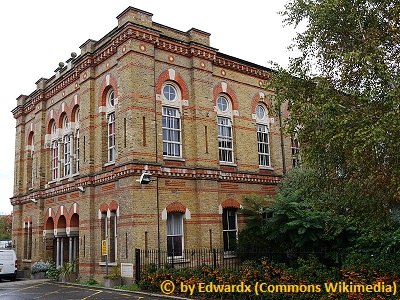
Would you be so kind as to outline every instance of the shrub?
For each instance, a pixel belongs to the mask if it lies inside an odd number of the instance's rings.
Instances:
[[[31,273],[33,274],[41,272],[46,272],[48,270],[49,266],[49,261],[45,262],[42,261],[44,260],[40,260],[40,261],[34,263],[31,267]]]
[[[54,261],[50,259],[48,269],[46,273],[47,278],[51,279],[52,280],[57,281],[59,279],[59,275],[60,273],[58,269],[57,269]]]

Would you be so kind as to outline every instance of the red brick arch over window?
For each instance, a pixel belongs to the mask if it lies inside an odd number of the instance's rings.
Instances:
[[[71,219],[74,214],[78,214],[79,216],[79,206],[76,202],[71,205],[71,206],[69,210],[63,205],[59,207],[58,206],[57,212],[58,213],[54,214],[54,210],[51,208],[48,209],[44,218],[44,229],[47,230],[54,229],[54,224],[57,224],[57,228],[59,228],[58,223],[61,216],[65,217],[66,223],[66,227],[70,227]],[[47,228],[48,224],[52,224],[53,228]],[[51,218],[52,222],[48,222]]]
[[[271,116],[271,103],[270,101],[263,92],[259,92],[255,94],[252,100],[252,114],[255,114],[257,105],[260,102],[262,102],[267,106],[269,115]]]
[[[32,131],[30,131],[27,137],[27,142],[25,143],[29,146],[34,146],[33,143],[34,132]]]
[[[175,201],[167,206],[166,209],[167,213],[180,213],[184,214],[186,211],[186,207],[182,204],[179,202]]]
[[[32,223],[32,216],[28,216],[30,217],[25,217],[24,222],[25,223]]]
[[[231,87],[230,86],[230,85],[225,82],[220,82],[214,87],[213,92],[214,104],[216,107],[218,97],[220,94],[224,94],[228,95],[232,102],[232,109],[234,110],[238,110],[238,101],[235,93]]]
[[[226,199],[224,202],[223,201],[221,205],[223,209],[227,208],[231,208],[238,209],[240,208],[240,203],[235,200],[231,198]]]
[[[100,212],[103,213],[107,213],[109,209],[109,211],[117,211],[119,206],[117,202],[114,200],[109,204],[103,202],[100,206]]]
[[[168,69],[168,70],[163,71],[159,76],[157,80],[156,87],[156,94],[157,94],[161,95],[162,91],[162,87],[165,82],[171,80],[169,81],[174,81],[179,87],[181,91],[182,99],[183,100],[187,100],[189,99],[187,86],[181,75],[179,73],[172,69]]]
[[[118,94],[117,83],[113,76],[111,74],[107,74],[103,80],[102,84],[100,88],[99,101],[99,107],[102,106],[106,106],[107,95],[108,91],[112,88],[114,91],[114,98],[118,98]]]

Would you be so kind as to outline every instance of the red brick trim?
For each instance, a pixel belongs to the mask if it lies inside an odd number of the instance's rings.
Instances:
[[[117,211],[119,206],[117,202],[114,200],[110,203],[109,207],[110,211]]]
[[[100,206],[100,212],[103,213],[107,213],[109,207],[107,206],[109,205],[103,202]]]
[[[271,104],[270,99],[267,98],[264,92],[259,92],[255,94],[252,100],[252,114],[255,114],[256,112],[256,108],[258,103],[260,102],[264,103],[267,107],[268,109],[269,115],[273,115],[271,113]],[[264,98],[263,99],[260,95],[260,93],[262,93],[264,94]]]
[[[187,86],[184,80],[180,74],[175,70],[175,78],[170,78],[170,74],[169,70],[164,70],[159,76],[157,80],[156,87],[156,94],[162,95],[162,91],[161,90],[164,83],[169,80],[175,82],[179,87],[181,91],[182,100],[188,100],[189,98],[188,94],[189,94]]]
[[[182,204],[179,202],[175,201],[167,206],[166,209],[167,213],[180,213],[184,214],[186,211],[186,207]]]
[[[238,209],[240,208],[240,204],[235,200],[231,198],[226,199],[222,204],[221,203],[222,208],[233,208]]]
[[[238,110],[238,101],[235,93],[228,83],[225,92],[222,85],[222,82],[219,82],[214,88],[213,90],[214,104],[216,107],[218,97],[220,94],[224,94],[228,95],[232,103],[232,109],[234,110]]]
[[[100,88],[99,99],[99,107],[102,106],[106,106],[106,100],[108,91],[112,88],[114,91],[114,97],[117,98],[118,98],[118,94],[117,83],[113,76],[111,74],[107,74],[105,78],[103,80]],[[109,76],[109,82],[107,85],[107,76]]]

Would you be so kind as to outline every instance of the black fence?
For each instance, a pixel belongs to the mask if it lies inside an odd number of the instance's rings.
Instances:
[[[310,252],[304,251],[288,252],[272,252],[267,250],[247,252],[229,252],[219,249],[208,249],[186,250],[182,251],[181,255],[177,256],[166,250],[147,250],[135,249],[136,282],[138,282],[144,269],[151,266],[157,268],[195,268],[201,266],[206,265],[214,269],[218,268],[238,270],[245,260],[258,260],[262,258],[266,258],[270,261],[283,263],[290,265],[300,257],[306,258],[311,255],[316,257],[327,266],[341,267],[343,263],[346,253],[332,252]]]

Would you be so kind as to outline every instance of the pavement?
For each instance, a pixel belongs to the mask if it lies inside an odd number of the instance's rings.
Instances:
[[[0,284],[0,300],[32,300],[36,299],[45,300],[97,300],[107,300],[116,299],[120,300],[127,299],[148,300],[173,299],[179,299],[186,300],[191,298],[186,298],[150,293],[112,289],[103,287],[64,283],[51,281],[48,279],[42,279],[38,280],[25,280],[9,281],[3,280]]]

